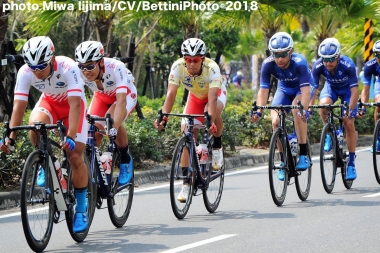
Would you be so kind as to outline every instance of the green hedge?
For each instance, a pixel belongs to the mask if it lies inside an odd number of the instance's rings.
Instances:
[[[163,105],[164,98],[152,100],[145,97],[139,97],[139,103],[142,109],[145,119],[138,119],[137,114],[133,112],[126,122],[126,127],[129,137],[130,147],[135,164],[135,168],[140,169],[145,169],[148,164],[170,160],[176,143],[181,136],[180,129],[181,118],[171,117],[165,132],[158,132],[153,127],[153,122],[156,118],[158,109]],[[268,147],[272,132],[271,127],[270,113],[268,109],[265,111],[262,119],[257,123],[252,123],[249,118],[253,94],[252,90],[233,90],[228,90],[228,98],[227,105],[222,115],[224,122],[224,127],[222,140],[223,144],[227,151],[234,152],[237,146]],[[17,144],[16,151],[11,155],[7,156],[0,152],[0,186],[3,190],[8,189],[19,180],[26,157],[34,150],[29,141],[27,132],[20,131],[16,142]],[[309,131],[309,138],[313,144],[320,141],[320,134],[323,126],[317,112],[315,112],[312,116],[308,123]],[[366,119],[356,119],[356,130],[361,134],[372,134],[374,125],[373,118],[373,114],[374,108],[368,108]],[[180,113],[184,111],[181,103],[183,91],[180,89],[172,112]],[[0,124],[0,132],[3,133],[3,124]],[[30,113],[26,113],[25,119],[26,121]]]

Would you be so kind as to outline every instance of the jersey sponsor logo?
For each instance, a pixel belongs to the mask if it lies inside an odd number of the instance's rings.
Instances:
[[[192,88],[194,86],[190,83],[183,83],[184,85],[190,88]]]
[[[58,73],[56,76],[57,79],[60,79],[61,75],[61,74]]]
[[[286,82],[294,82],[298,80],[298,77],[294,77],[296,78],[286,78],[280,79],[279,77],[279,81]]]
[[[135,93],[131,93],[131,95],[130,95],[132,99],[136,99],[136,97],[137,97]]]
[[[77,75],[74,69],[73,71],[72,69],[71,74],[73,74],[74,79],[76,84],[80,83],[78,81]]]
[[[57,82],[56,85],[60,87],[61,87],[65,86],[65,82]]]
[[[264,62],[265,64],[271,62],[275,61],[273,60],[275,59],[271,56],[267,58],[264,60]]]
[[[34,84],[34,87],[37,89],[41,90],[45,89],[45,84],[43,83],[41,84]]]
[[[123,76],[122,72],[120,68],[118,68],[117,71],[119,72],[120,78],[123,82]]]
[[[184,82],[188,82],[187,83],[191,82],[191,77],[189,76],[185,76],[184,78]]]
[[[348,76],[345,76],[345,77],[338,79],[333,78],[329,78],[328,81],[332,83],[340,83],[348,81]]]
[[[299,57],[292,57],[293,60],[297,63],[301,62],[303,60]]]
[[[115,69],[117,67],[116,64],[111,63],[107,65],[107,68]]]
[[[323,63],[322,62],[316,65],[317,70],[319,67],[323,66]]]
[[[60,67],[66,70],[70,70],[72,67],[72,66],[64,62],[61,62],[59,65]]]
[[[376,60],[370,60],[372,61],[368,61],[366,64],[366,66],[370,66],[376,63]]]
[[[108,81],[106,84],[106,86],[111,86],[115,83],[112,81]]]
[[[350,63],[343,60],[339,60],[341,61],[339,62],[348,67],[351,67],[351,64]]]
[[[87,85],[89,87],[93,87],[94,86],[93,82],[85,81],[84,80],[85,85]]]
[[[109,74],[107,74],[106,77],[106,79],[110,79],[111,75]]]

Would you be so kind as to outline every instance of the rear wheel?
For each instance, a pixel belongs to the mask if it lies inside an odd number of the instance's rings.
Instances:
[[[377,143],[380,137],[379,138],[380,132],[379,134],[380,128],[380,121],[379,119],[376,123],[373,136],[373,163],[375,175],[377,181],[380,185],[380,150],[377,149]]]
[[[337,157],[336,150],[336,136],[333,129],[330,124],[325,124],[322,131],[320,142],[320,164],[322,181],[324,188],[327,193],[331,193],[334,187],[337,168],[337,164],[336,161]],[[327,140],[326,139],[328,135],[332,145],[326,144]],[[326,145],[326,151],[324,146]]]
[[[43,154],[39,151],[35,151],[29,155],[25,163],[22,176],[21,191],[21,199],[20,203],[21,207],[21,215],[23,228],[26,240],[33,251],[40,252],[44,250],[48,244],[50,239],[53,226],[54,204],[52,181],[49,173],[45,170],[45,186],[41,187],[37,185],[37,174],[40,167],[44,165]]]
[[[208,188],[202,190],[204,203],[206,208],[210,213],[215,212],[218,207],[221,200],[224,182],[224,172],[226,164],[224,158],[224,153],[223,156],[223,165],[219,171],[214,171],[212,167],[212,139],[211,139],[208,146],[208,161],[204,168],[206,173],[206,177],[208,181]]]
[[[115,170],[119,170],[120,166],[120,159],[119,154],[117,149],[113,153],[112,163],[111,182],[112,189],[113,194],[113,198],[108,198],[107,201],[109,216],[114,226],[119,228],[123,226],[126,222],[129,216],[131,210],[133,198],[134,190],[134,173],[129,183],[120,187],[117,182],[118,178],[114,172]],[[133,161],[131,160],[131,161],[133,165]]]
[[[193,186],[195,178],[195,171],[189,172],[187,168],[195,168],[190,163],[190,159],[188,159],[187,164],[181,164],[181,157],[184,156],[190,158],[190,142],[188,141],[188,137],[184,136],[178,141],[174,151],[171,165],[170,184],[170,197],[172,209],[175,216],[179,219],[183,219],[186,215],[189,209],[192,199]],[[179,196],[181,192],[184,184],[188,185],[186,193],[183,198]]]
[[[310,163],[310,165],[308,169],[304,171],[297,171],[296,174],[295,181],[297,193],[299,197],[303,202],[307,199],[310,192],[311,181],[312,169],[312,165],[311,156],[312,158],[311,152],[310,143],[307,137],[307,145],[308,155]],[[299,148],[298,146],[298,150],[300,150]]]
[[[285,138],[280,129],[276,129],[273,134],[271,138],[269,150],[269,162],[268,167],[270,188],[273,201],[277,206],[281,206],[285,200],[287,189],[288,179],[287,164],[285,144]],[[279,176],[283,173],[283,177]]]

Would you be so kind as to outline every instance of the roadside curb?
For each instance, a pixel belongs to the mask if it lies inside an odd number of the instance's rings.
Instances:
[[[250,166],[255,166],[255,164],[262,164],[268,162],[268,153],[266,152],[261,154],[245,154],[233,157],[225,158],[226,170],[235,170],[239,168]],[[135,172],[135,184],[140,185],[156,182],[168,181],[170,177],[170,165],[166,166],[161,166],[152,170],[140,171]],[[10,192],[0,192],[0,210],[5,210],[10,208],[19,206],[20,196],[20,191],[14,191]],[[359,136],[357,143],[357,147],[364,146],[371,146],[373,141],[373,136]],[[320,145],[318,144],[312,144],[311,147],[311,152],[313,156],[319,153]]]

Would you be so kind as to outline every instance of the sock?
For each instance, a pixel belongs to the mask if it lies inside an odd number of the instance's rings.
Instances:
[[[186,167],[182,167],[182,174],[185,178],[188,174],[188,168]],[[189,184],[190,182],[190,178],[188,179],[184,179],[183,182],[185,184]]]
[[[129,154],[128,153],[129,146],[127,143],[127,145],[121,148],[122,147],[118,147],[118,148],[120,152],[120,160],[121,164],[129,164],[131,159]]]
[[[279,152],[281,161],[285,162],[284,161],[283,152]]]
[[[355,152],[349,152],[349,159],[348,166],[353,166],[354,167],[355,166],[354,162],[355,158]]]
[[[221,135],[220,137],[216,137],[214,136],[213,150],[214,149],[220,149],[221,147],[221,143],[222,145],[221,140]]]
[[[85,213],[86,211],[86,202],[87,192],[87,188],[75,188],[76,204],[76,212],[79,213]]]
[[[302,155],[306,156],[307,154],[307,144],[306,143],[304,144],[299,144],[300,148],[300,157]]]

